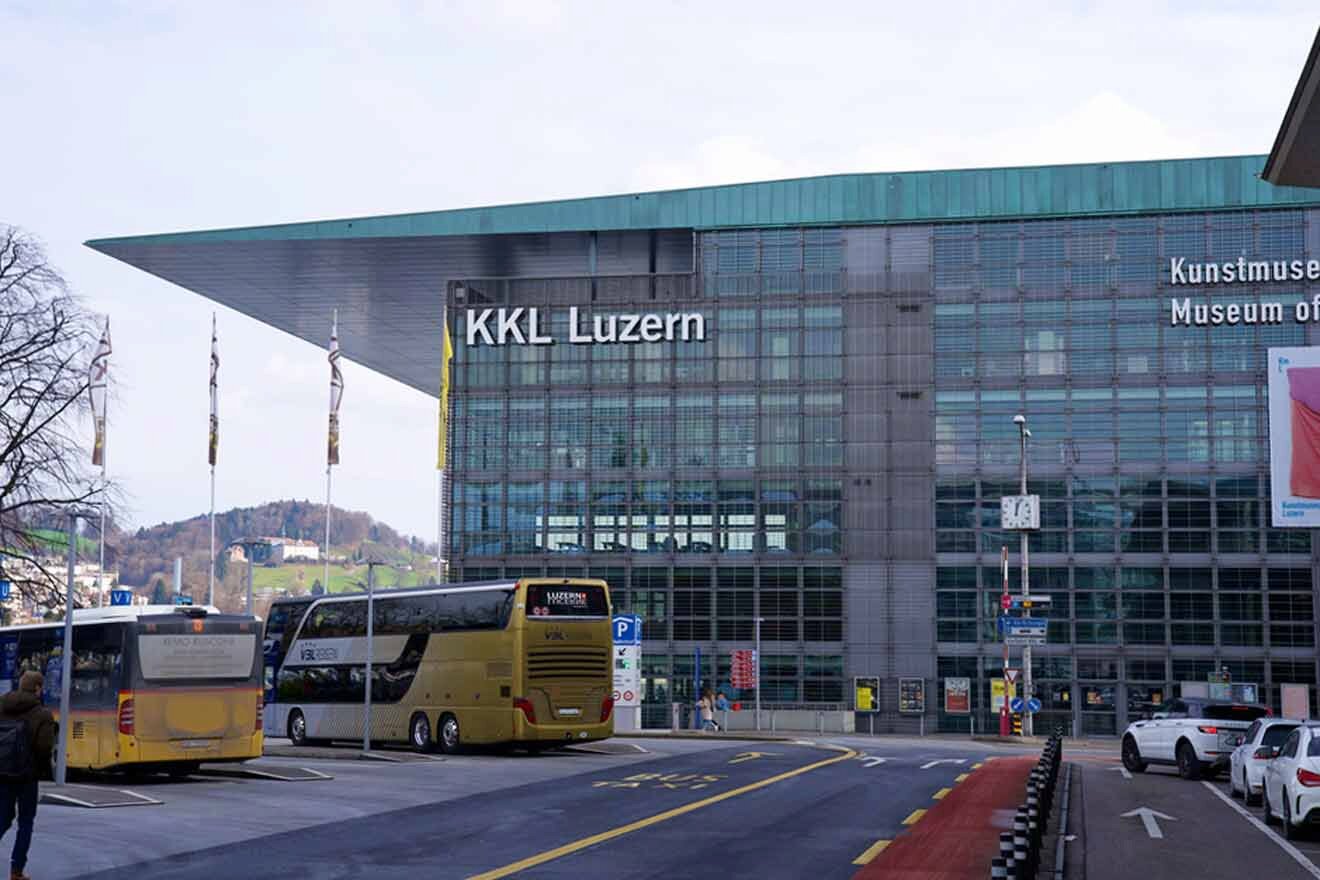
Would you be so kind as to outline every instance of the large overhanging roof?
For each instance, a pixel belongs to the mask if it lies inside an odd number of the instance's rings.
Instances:
[[[1305,187],[1320,187],[1320,29],[1316,36],[1263,171],[1264,178],[1272,184]]]
[[[317,345],[327,344],[331,310],[339,309],[341,344],[345,356],[430,394],[439,391],[441,293],[450,279],[536,275],[578,276],[590,274],[587,243],[592,233],[644,237],[651,230],[690,230],[761,226],[916,223],[1220,210],[1320,203],[1320,192],[1266,185],[1259,177],[1265,156],[969,170],[841,175],[481,208],[92,240],[88,246]]]

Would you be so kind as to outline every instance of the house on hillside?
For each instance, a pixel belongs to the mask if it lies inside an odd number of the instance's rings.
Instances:
[[[300,561],[315,561],[319,559],[319,545],[310,540],[281,537],[257,537],[244,539],[231,544],[228,550],[230,561],[243,562],[247,560],[245,547],[251,549],[253,561],[259,564],[281,564]]]

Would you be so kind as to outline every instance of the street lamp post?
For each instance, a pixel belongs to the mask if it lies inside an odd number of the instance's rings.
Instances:
[[[758,732],[761,728],[761,696],[762,682],[761,673],[760,640],[761,624],[764,618],[759,616],[754,618],[754,652],[755,682],[755,728]]]
[[[1026,644],[1023,649],[1023,736],[1032,736],[1034,727],[1029,704],[1032,696],[1031,646]],[[1031,617],[1029,582],[1029,564],[1028,531],[1024,528],[1021,532],[1021,594],[1023,601],[1024,616]],[[1014,423],[1019,427],[1020,441],[1020,494],[1024,496],[1028,495],[1027,480],[1027,442],[1031,434],[1026,425],[1025,415],[1019,414],[1014,417]]]

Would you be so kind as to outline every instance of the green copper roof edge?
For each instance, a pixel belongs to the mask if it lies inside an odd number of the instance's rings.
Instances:
[[[661,228],[713,229],[758,226],[862,225],[1098,216],[1311,205],[1320,205],[1320,190],[1272,186],[1259,177],[1266,155],[1238,156],[933,171],[857,173],[424,212],[87,240],[86,245],[100,251],[125,246],[234,242],[427,237],[431,236],[638,230]]]

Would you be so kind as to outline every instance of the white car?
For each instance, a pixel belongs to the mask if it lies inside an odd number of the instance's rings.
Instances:
[[[1281,822],[1285,838],[1296,838],[1302,825],[1320,823],[1320,724],[1308,723],[1294,729],[1288,736],[1276,757],[1267,764],[1263,781],[1263,803],[1264,817],[1267,824],[1277,819]]]
[[[1297,720],[1266,718],[1255,721],[1246,733],[1244,741],[1233,752],[1230,759],[1229,775],[1230,793],[1235,797],[1241,794],[1249,806],[1258,803],[1265,769],[1289,736],[1302,722]]]
[[[1228,768],[1231,752],[1241,743],[1246,732],[1253,722],[1271,713],[1266,706],[1187,697],[1170,700],[1153,711],[1148,718],[1130,723],[1122,736],[1121,751],[1123,764],[1130,772],[1143,772],[1149,764],[1175,765],[1183,779],[1197,779],[1204,773],[1214,774]]]

